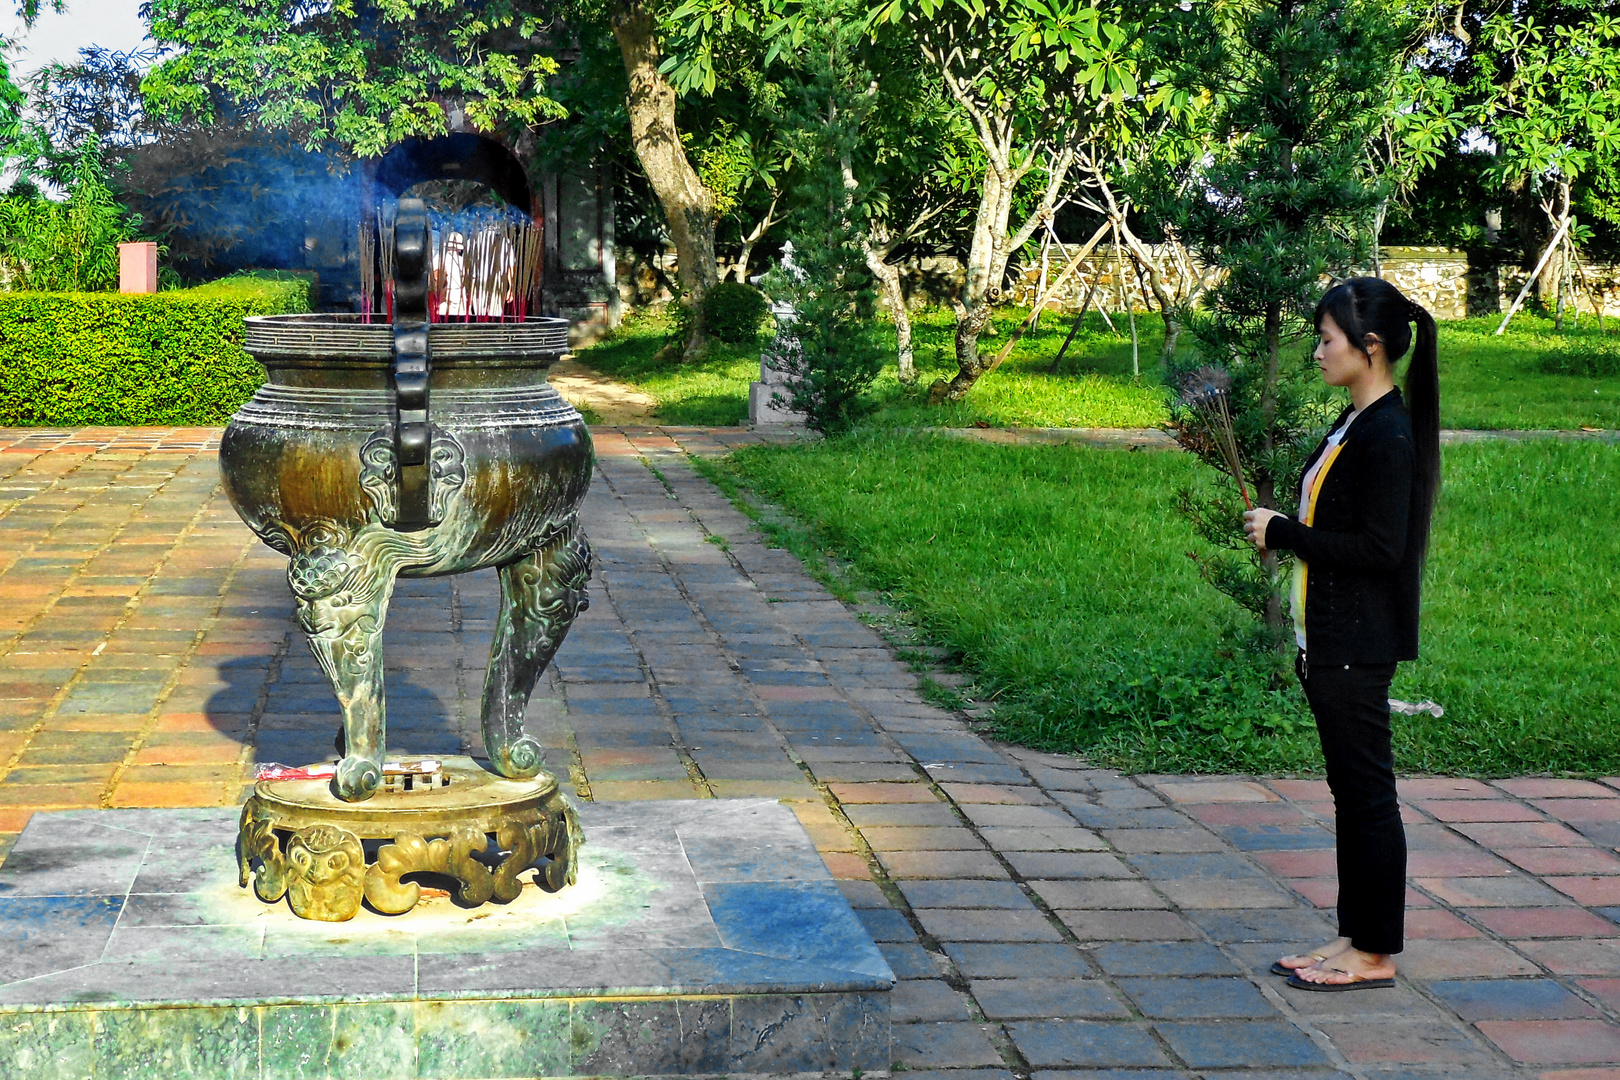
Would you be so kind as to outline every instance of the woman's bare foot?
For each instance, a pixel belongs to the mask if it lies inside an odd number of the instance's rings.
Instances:
[[[1391,955],[1366,952],[1352,948],[1348,948],[1310,967],[1297,969],[1294,976],[1301,981],[1330,986],[1343,986],[1376,980],[1394,979],[1396,971]]]
[[[1306,954],[1284,956],[1277,961],[1278,966],[1298,972],[1335,957],[1351,948],[1350,938],[1341,937]]]

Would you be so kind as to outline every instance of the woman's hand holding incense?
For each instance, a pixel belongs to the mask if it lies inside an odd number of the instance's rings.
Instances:
[[[1256,508],[1246,511],[1243,515],[1245,533],[1247,538],[1257,549],[1264,551],[1267,528],[1271,519],[1284,516],[1273,509]]]

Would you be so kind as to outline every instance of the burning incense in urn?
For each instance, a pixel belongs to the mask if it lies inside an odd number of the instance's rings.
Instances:
[[[543,239],[541,229],[529,221],[474,219],[470,221],[443,220],[434,227],[428,283],[430,321],[523,321],[538,303],[543,273]],[[367,322],[376,309],[390,322],[393,317],[394,267],[391,260],[393,224],[380,209],[374,229],[368,222],[360,227],[361,307]],[[382,294],[380,306],[373,307],[380,284]]]

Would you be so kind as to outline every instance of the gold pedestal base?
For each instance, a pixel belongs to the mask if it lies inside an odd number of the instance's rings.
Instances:
[[[401,878],[425,871],[450,876],[459,884],[458,901],[468,906],[515,900],[524,885],[519,875],[535,867],[539,886],[553,892],[576,881],[575,849],[583,840],[575,813],[549,773],[518,781],[495,776],[466,756],[445,758],[438,782],[387,785],[361,804],[339,801],[324,780],[262,781],[243,807],[239,831],[240,884],[245,887],[251,873],[258,898],[272,904],[287,896],[293,912],[301,918],[331,922],[347,921],[357,913],[363,899],[379,912],[400,915],[417,905],[421,885]]]

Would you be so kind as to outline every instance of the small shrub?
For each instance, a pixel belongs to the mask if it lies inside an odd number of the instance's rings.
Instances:
[[[117,244],[138,239],[136,229],[140,221],[116,201],[93,154],[86,151],[75,168],[70,196],[64,203],[46,199],[30,184],[20,184],[0,200],[0,287],[7,289],[49,291],[112,291],[119,286],[119,260]]]
[[[1539,363],[1540,370],[1547,374],[1594,377],[1620,376],[1620,336],[1568,338],[1541,356]]]
[[[721,281],[704,296],[703,307],[705,322],[710,334],[718,340],[731,344],[750,344],[758,338],[763,320],[769,309],[764,295],[752,286],[732,281]]]
[[[75,292],[0,293],[0,426],[138,425],[221,425],[263,383],[264,371],[242,348],[245,316],[309,311],[310,280],[299,275],[239,275],[192,289],[145,295]]]

